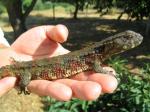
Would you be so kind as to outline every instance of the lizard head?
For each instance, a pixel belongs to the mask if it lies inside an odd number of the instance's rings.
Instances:
[[[119,33],[121,34],[117,37],[119,38],[114,39],[115,44],[119,47],[118,48],[122,50],[123,51],[125,51],[135,47],[141,44],[141,43],[143,39],[142,35],[139,34],[135,32],[129,30],[127,31],[123,32],[125,33]]]

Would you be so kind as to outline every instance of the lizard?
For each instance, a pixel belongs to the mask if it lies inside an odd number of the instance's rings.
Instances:
[[[34,60],[30,61],[21,61],[23,62],[16,61],[12,64],[10,65],[2,66],[0,69],[0,78],[2,78],[6,76],[13,76],[17,77],[18,81],[19,93],[29,94],[29,90],[28,92],[27,87],[31,80],[41,79],[48,80],[53,80],[65,78],[68,78],[72,76],[76,75],[81,72],[92,70],[98,73],[104,73],[108,72],[104,70],[102,66],[101,66],[104,61],[109,58],[113,55],[118,54],[122,52],[124,52],[141,44],[141,43],[143,39],[142,35],[133,31],[129,30],[125,31],[109,37],[103,40],[92,45],[79,50],[74,51],[67,54],[61,55],[55,57],[39,59]]]

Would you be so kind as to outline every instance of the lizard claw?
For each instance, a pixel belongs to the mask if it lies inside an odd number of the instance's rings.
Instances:
[[[20,94],[24,93],[24,95],[29,95],[30,93],[28,89],[27,91],[27,87],[21,87],[19,91],[18,90],[18,94]]]
[[[30,95],[30,92],[28,91],[24,91],[25,96],[26,95]]]

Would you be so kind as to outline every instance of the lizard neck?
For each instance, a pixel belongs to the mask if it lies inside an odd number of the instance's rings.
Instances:
[[[89,53],[92,53],[90,54],[94,53],[95,56],[99,57],[100,60],[103,61],[107,59],[113,55],[117,54],[123,51],[122,50],[115,42],[116,41],[108,41],[110,42],[105,42],[102,44],[101,42],[96,44],[91,47],[91,49],[89,49]]]

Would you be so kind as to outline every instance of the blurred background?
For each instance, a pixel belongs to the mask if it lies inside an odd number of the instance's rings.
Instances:
[[[110,58],[106,63],[114,68],[120,76],[121,81],[119,85],[117,90],[112,94],[105,94],[95,101],[85,101],[74,99],[68,102],[59,102],[54,99],[47,97],[42,98],[35,95],[25,96],[18,96],[16,90],[13,90],[4,96],[0,98],[0,112],[35,112],[33,111],[42,112],[150,112],[150,0],[83,0],[0,0],[0,26],[4,32],[6,39],[11,43],[17,39],[22,33],[33,27],[41,25],[50,25],[63,24],[67,26],[69,30],[69,36],[68,41],[63,44],[63,46],[73,51],[84,47],[90,45],[107,37],[126,30],[132,30],[139,33],[144,36],[144,40],[142,44],[138,47],[126,53]]]

